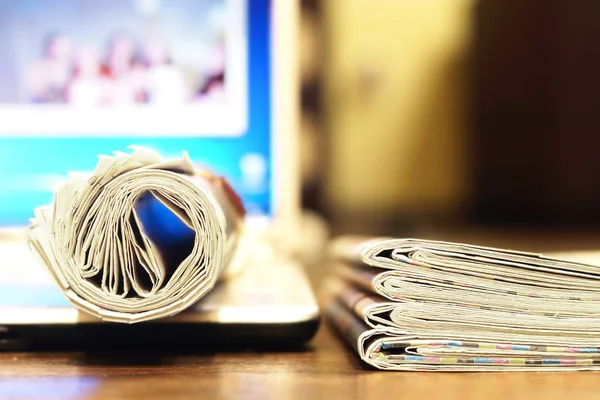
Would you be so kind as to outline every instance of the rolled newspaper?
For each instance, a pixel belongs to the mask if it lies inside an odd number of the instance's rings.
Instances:
[[[177,314],[195,303],[209,292],[226,269],[237,269],[242,258],[237,248],[242,232],[244,209],[239,198],[224,179],[194,167],[186,152],[180,159],[165,160],[154,150],[132,146],[131,154],[115,152],[113,156],[101,156],[93,174],[70,173],[68,182],[56,187],[53,204],[37,208],[28,235],[29,246],[50,272],[69,300],[81,310],[107,321],[133,323]]]

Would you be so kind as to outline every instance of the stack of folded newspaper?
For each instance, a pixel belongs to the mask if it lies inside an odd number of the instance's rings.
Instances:
[[[600,267],[552,259],[539,255],[458,244],[410,239],[364,239],[349,238],[337,240],[332,249],[337,275],[328,286],[328,317],[334,326],[356,350],[365,362],[377,368],[388,370],[511,371],[520,370],[579,370],[600,369]]]
[[[207,171],[197,169],[186,154],[177,159],[165,160],[153,150],[133,146],[131,154],[118,152],[111,156],[101,156],[93,174],[71,173],[70,179],[56,189],[53,204],[36,209],[29,233],[29,246],[49,271],[67,298],[81,310],[107,321],[132,323],[173,315],[191,306],[208,293],[225,271],[238,270],[242,257],[239,244],[241,239],[244,210],[241,201],[225,180]]]

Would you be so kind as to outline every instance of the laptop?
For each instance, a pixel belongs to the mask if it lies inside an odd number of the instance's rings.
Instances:
[[[296,55],[297,2],[268,0],[41,0],[35,1],[7,0],[0,2],[0,41],[6,53],[0,62],[0,276],[0,349],[71,348],[148,345],[202,347],[209,343],[301,343],[311,338],[318,326],[319,310],[305,274],[293,259],[300,209],[296,143],[297,116]],[[166,158],[179,156],[184,152],[228,179],[243,199],[247,212],[247,225],[255,245],[250,262],[238,277],[220,285],[191,309],[167,319],[132,325],[104,323],[76,310],[63,296],[44,269],[34,261],[25,244],[24,231],[35,207],[52,202],[52,187],[65,178],[67,171],[92,171],[100,154],[109,154],[133,144],[157,149]]]

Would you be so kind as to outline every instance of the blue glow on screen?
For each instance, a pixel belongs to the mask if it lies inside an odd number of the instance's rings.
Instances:
[[[169,137],[169,131],[162,137],[140,137],[130,136],[106,137],[56,137],[49,136],[32,137],[0,136],[0,226],[26,225],[34,208],[52,201],[52,194],[49,189],[53,180],[58,179],[69,171],[91,171],[96,165],[98,154],[110,154],[116,150],[126,151],[127,146],[134,144],[154,148],[166,156],[180,156],[185,149],[193,159],[207,165],[216,172],[227,177],[238,192],[251,213],[271,214],[270,136],[271,132],[270,97],[270,19],[269,0],[249,0],[247,7],[248,61],[248,128],[244,135],[233,137],[205,136],[199,137]],[[245,182],[242,172],[241,161],[249,154],[265,160],[264,184],[250,188]]]

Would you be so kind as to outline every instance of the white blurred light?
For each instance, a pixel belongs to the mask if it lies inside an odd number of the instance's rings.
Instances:
[[[244,155],[240,161],[240,167],[242,174],[242,181],[247,188],[251,190],[261,190],[266,183],[267,162],[263,156],[255,153],[249,153]]]
[[[149,17],[157,15],[159,13],[162,6],[162,0],[134,0],[134,6],[137,11],[141,14]]]

